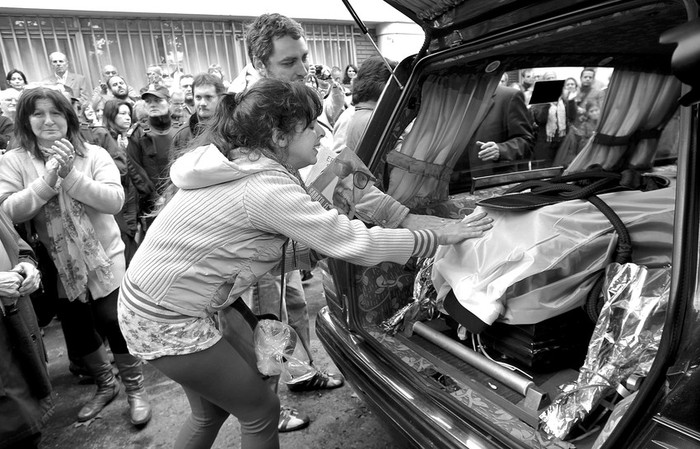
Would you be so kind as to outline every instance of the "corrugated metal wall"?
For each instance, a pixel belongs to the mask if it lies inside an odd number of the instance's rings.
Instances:
[[[0,54],[6,71],[16,68],[24,72],[30,82],[38,82],[53,73],[47,55],[56,50],[66,54],[71,64],[70,70],[85,75],[92,87],[96,85],[101,75],[101,68],[106,64],[113,64],[132,86],[138,88],[146,84],[146,66],[157,63],[172,73],[178,69],[185,73],[197,73],[206,70],[210,64],[217,63],[223,67],[226,77],[231,80],[247,63],[246,47],[243,38],[245,22],[226,20],[170,20],[57,16],[45,17],[28,17],[0,15]],[[349,63],[358,63],[354,39],[363,37],[355,33],[354,26],[345,24],[305,24],[311,61],[342,68]]]

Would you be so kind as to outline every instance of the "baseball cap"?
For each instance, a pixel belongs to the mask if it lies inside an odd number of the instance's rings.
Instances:
[[[145,99],[147,95],[152,95],[164,99],[169,100],[170,96],[169,91],[166,87],[162,86],[158,86],[154,88],[150,88],[146,91],[141,94],[141,99]]]

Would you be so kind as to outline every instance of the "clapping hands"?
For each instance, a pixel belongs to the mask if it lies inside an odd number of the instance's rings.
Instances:
[[[51,148],[53,154],[46,163],[46,168],[49,176],[47,179],[47,183],[52,186],[54,186],[58,177],[65,178],[73,168],[73,164],[75,155],[75,150],[69,139],[63,138],[55,141]]]

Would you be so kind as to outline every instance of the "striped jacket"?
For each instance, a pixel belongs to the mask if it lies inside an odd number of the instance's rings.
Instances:
[[[127,279],[156,304],[187,316],[206,316],[230,304],[263,275],[278,265],[281,259],[283,244],[288,237],[325,255],[368,266],[384,261],[405,263],[412,254],[429,254],[435,250],[434,235],[430,232],[415,233],[406,229],[367,228],[362,222],[325,209],[311,198],[294,177],[278,163],[263,156],[256,159],[246,156],[230,161],[212,144],[194,150],[180,157],[171,168],[171,180],[180,189],[157,216],[127,270]]]

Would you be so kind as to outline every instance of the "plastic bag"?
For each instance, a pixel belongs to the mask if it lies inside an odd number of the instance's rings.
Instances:
[[[258,322],[254,332],[254,344],[258,370],[261,374],[269,376],[281,376],[281,380],[286,383],[292,383],[304,381],[312,377],[316,371],[310,364],[308,357],[294,329],[288,325],[279,321],[263,319]]]
[[[431,278],[433,258],[427,258],[419,262],[419,271],[414,280],[413,297],[413,302],[409,303],[401,308],[390,317],[381,323],[382,330],[394,336],[397,332],[401,331],[409,338],[412,334],[413,326],[416,322],[428,320],[432,319],[438,316],[441,310],[436,298],[437,294],[433,286]]]
[[[546,433],[561,439],[565,438],[576,424],[582,422],[599,404],[602,399],[615,391],[616,387],[631,375],[646,376],[655,358],[661,338],[670,288],[670,266],[652,271],[643,266],[631,264],[612,264],[607,268],[604,289],[605,301],[590,341],[587,355],[576,382],[561,389],[566,391],[555,399],[551,405],[540,414],[540,424]]]
[[[512,212],[488,209],[488,215],[494,219],[493,228],[481,238],[467,240],[457,245],[438,247],[432,273],[439,300],[443,299],[451,289],[461,305],[488,325],[497,320],[511,324],[533,324],[561,314],[582,305],[599,274],[610,262],[616,246],[616,235],[608,219],[594,206],[586,201],[574,200],[543,207],[536,210]],[[635,262],[651,267],[660,267],[671,263],[675,188],[666,188],[647,192],[628,191],[598,195],[616,212],[627,227],[633,242],[632,258]]]

